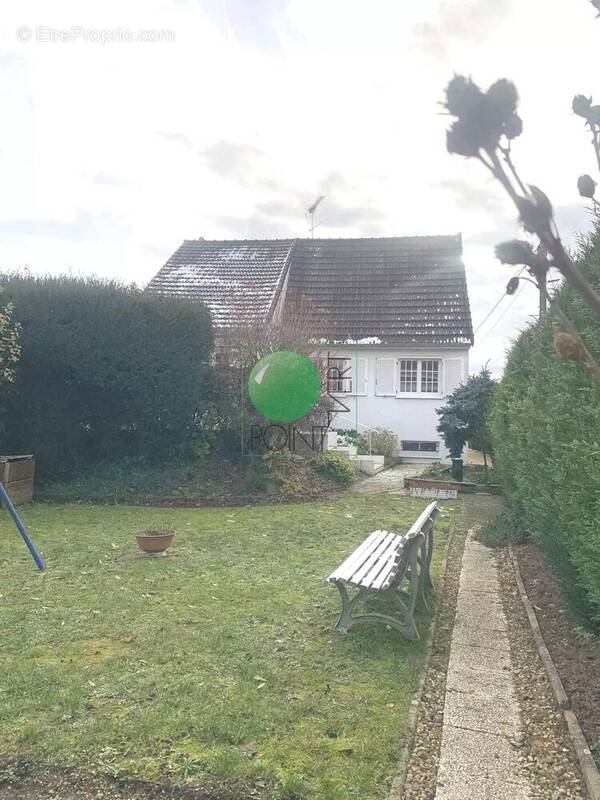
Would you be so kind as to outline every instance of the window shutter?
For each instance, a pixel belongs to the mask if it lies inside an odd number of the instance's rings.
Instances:
[[[363,357],[353,358],[353,377],[356,370],[357,372],[356,380],[354,382],[354,390],[356,395],[367,395],[368,365],[368,359]]]
[[[464,363],[463,359],[457,358],[452,358],[450,359],[445,359],[443,363],[444,396],[450,395],[463,382],[464,376]]]
[[[376,388],[376,395],[381,396],[395,396],[396,391],[395,387],[396,367],[396,358],[377,358]]]

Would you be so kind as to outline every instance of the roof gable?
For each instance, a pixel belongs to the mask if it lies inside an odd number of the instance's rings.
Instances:
[[[241,318],[263,321],[267,319],[276,296],[280,288],[294,240],[239,240],[211,241],[200,239],[185,241],[171,257],[146,287],[149,292],[182,296],[203,302],[210,311],[215,327],[224,327]]]

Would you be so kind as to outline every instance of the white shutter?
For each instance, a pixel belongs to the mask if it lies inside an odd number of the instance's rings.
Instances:
[[[379,396],[395,396],[396,386],[396,358],[377,358],[376,386],[375,394]]]
[[[367,395],[368,365],[368,359],[364,357],[360,357],[356,358],[353,358],[353,387],[356,395]],[[356,378],[354,374],[356,371]]]
[[[449,395],[464,381],[464,360],[461,358],[453,358],[449,359],[445,359],[443,363],[444,397]]]

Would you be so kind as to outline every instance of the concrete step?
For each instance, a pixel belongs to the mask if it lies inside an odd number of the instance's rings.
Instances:
[[[360,471],[370,475],[372,475],[384,469],[384,456],[378,455],[350,455],[350,461],[356,465]]]

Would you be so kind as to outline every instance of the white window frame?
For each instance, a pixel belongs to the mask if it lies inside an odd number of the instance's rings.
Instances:
[[[369,361],[368,357],[333,354],[329,356],[329,360],[340,360],[349,362],[350,370],[349,375],[338,379],[332,377],[327,379],[328,392],[332,395],[349,396],[367,396],[368,392],[368,377]],[[338,380],[350,387],[341,391],[337,391],[329,390],[329,380],[334,381]],[[359,363],[363,363],[363,379],[361,386],[357,386],[358,382],[358,377],[356,368]]]
[[[402,356],[397,359],[397,367],[396,372],[397,376],[396,389],[396,398],[443,398],[443,385],[444,377],[443,370],[444,360],[440,358],[420,356],[419,357],[411,356]],[[400,391],[401,361],[417,361],[417,390],[413,392]],[[429,362],[432,361],[438,361],[438,392],[425,392],[421,391],[422,366],[423,362]]]
[[[351,372],[338,378],[327,375],[327,390],[329,394],[336,395],[352,395],[354,387],[354,375],[352,370]],[[330,355],[327,361],[327,370],[332,369],[331,361],[340,361],[349,362],[350,369],[352,368],[351,357],[347,356],[334,355]],[[340,383],[344,388],[336,390],[330,388],[330,381]],[[345,372],[345,366],[342,371]]]

